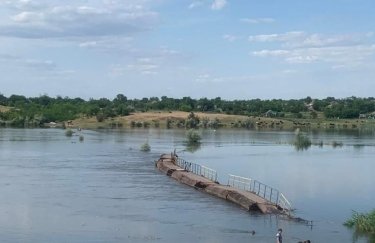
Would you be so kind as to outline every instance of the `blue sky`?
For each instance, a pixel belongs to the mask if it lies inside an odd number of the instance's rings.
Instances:
[[[368,0],[318,0],[310,1],[288,0],[279,1],[273,0],[89,0],[62,1],[51,0],[0,0],[0,93],[5,95],[18,94],[29,96],[37,96],[45,94],[88,98],[113,97],[120,92],[131,98],[139,98],[165,95],[179,98],[183,96],[234,99],[302,98],[308,96],[319,98],[330,96],[341,97],[358,96],[363,97],[374,96],[375,84],[375,2]]]

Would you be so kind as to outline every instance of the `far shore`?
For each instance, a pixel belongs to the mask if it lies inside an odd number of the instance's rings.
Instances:
[[[196,112],[195,115],[199,118],[200,122],[197,128],[209,128],[214,129],[225,128],[266,129],[282,130],[305,129],[345,129],[352,130],[370,128],[375,128],[375,119],[325,119],[321,118],[313,119],[282,118],[278,117],[268,117],[246,116]],[[100,122],[94,117],[82,117],[71,121],[67,121],[62,124],[57,124],[57,126],[63,126],[72,128],[93,129],[136,128],[185,128],[185,122],[190,112],[174,111],[170,112],[160,111],[158,112],[141,112],[133,113],[127,116],[108,118]],[[46,124],[46,126],[55,126],[55,124]]]

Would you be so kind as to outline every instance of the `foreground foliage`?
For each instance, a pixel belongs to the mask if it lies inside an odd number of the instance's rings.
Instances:
[[[375,210],[373,210],[367,214],[355,212],[354,211],[352,217],[343,224],[346,226],[355,229],[357,233],[370,235],[371,236],[375,236]]]

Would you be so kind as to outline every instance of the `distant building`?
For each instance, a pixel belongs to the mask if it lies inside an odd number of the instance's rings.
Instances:
[[[365,114],[359,114],[359,119],[366,119],[367,117],[367,115]]]

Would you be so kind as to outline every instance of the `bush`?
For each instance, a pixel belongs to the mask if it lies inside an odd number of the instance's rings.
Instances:
[[[208,125],[210,128],[217,129],[221,126],[220,120],[217,118],[213,119],[215,120],[210,121]]]
[[[142,144],[140,150],[144,152],[149,152],[151,149],[150,144],[149,146],[148,142],[144,142],[146,143]]]
[[[353,228],[359,233],[365,234],[369,234],[373,236],[375,235],[375,210],[373,210],[367,214],[360,213],[356,212],[353,212],[353,214],[351,218],[344,223],[344,225],[348,227]]]
[[[160,122],[157,120],[153,120],[153,123],[155,128],[159,128],[160,126]]]
[[[210,120],[209,119],[208,117],[203,117],[201,121],[201,123],[203,127],[203,128],[207,128]]]
[[[297,150],[304,150],[308,149],[311,145],[312,144],[310,138],[305,135],[304,135],[298,130],[297,130],[295,139],[293,143],[293,144]]]
[[[145,121],[143,123],[143,127],[145,128],[149,128],[150,124],[149,122]]]
[[[97,121],[99,122],[103,122],[106,118],[106,116],[102,113],[98,113],[96,116]]]
[[[185,122],[185,127],[188,128],[197,128],[199,124],[200,120],[192,111],[188,116]]]
[[[189,144],[195,144],[200,143],[201,137],[198,132],[192,129],[190,129],[186,134],[188,141]]]
[[[247,129],[251,129],[255,127],[254,122],[249,118],[247,119],[241,124],[242,126],[243,127]]]
[[[70,129],[68,129],[65,131],[65,135],[68,137],[71,137],[72,136],[74,132]]]
[[[166,128],[169,129],[172,127],[172,122],[174,122],[170,119],[167,119],[166,122]]]

